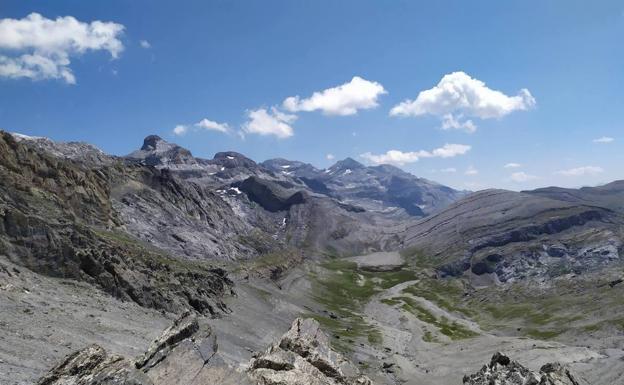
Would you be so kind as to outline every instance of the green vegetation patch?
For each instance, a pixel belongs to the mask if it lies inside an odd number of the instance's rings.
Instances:
[[[412,271],[401,269],[396,271],[380,272],[374,272],[358,269],[357,264],[348,260],[334,258],[322,263],[320,271],[315,273],[311,274],[313,285],[313,299],[324,307],[329,314],[307,314],[307,316],[317,319],[324,329],[334,336],[333,345],[338,349],[344,352],[351,351],[353,345],[358,338],[365,338],[370,344],[380,344],[382,340],[382,335],[376,327],[367,323],[361,314],[362,310],[374,295],[397,284],[416,279],[416,274]]]
[[[420,320],[436,327],[440,333],[447,336],[453,340],[457,340],[475,337],[479,334],[454,321],[452,322],[445,317],[437,317],[431,312],[425,308],[413,298],[405,296],[391,298],[393,301],[402,302],[401,308],[417,317]],[[426,340],[433,341],[433,335],[426,332],[422,339]]]

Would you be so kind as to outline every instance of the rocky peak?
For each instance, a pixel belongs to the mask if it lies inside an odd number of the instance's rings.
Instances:
[[[293,323],[290,329],[278,342],[271,346],[262,354],[251,361],[249,372],[259,383],[276,385],[281,384],[290,385],[300,384],[333,385],[339,384],[350,385],[372,385],[372,381],[368,377],[361,375],[356,367],[344,357],[330,348],[329,340],[326,334],[320,330],[320,325],[316,320],[298,318]]]
[[[157,135],[148,135],[144,140],[143,145],[140,150],[147,151],[151,151],[156,150],[157,147],[159,143],[167,143],[167,142]]]
[[[217,164],[226,168],[231,168],[242,167],[252,169],[258,168],[256,162],[237,152],[233,151],[217,152],[210,163]]]
[[[542,366],[539,372],[534,372],[500,352],[496,352],[492,357],[489,364],[483,366],[481,370],[475,374],[463,376],[463,384],[468,385],[488,385],[492,384],[503,385],[580,385],[567,368],[559,363],[549,363]]]
[[[344,159],[337,162],[328,169],[332,171],[332,172],[341,171],[361,169],[365,168],[367,167],[350,157],[348,157]]]
[[[126,156],[127,159],[140,162],[147,165],[158,167],[165,167],[196,166],[199,164],[190,151],[176,144],[168,142],[156,135],[149,135],[144,140],[141,148]]]

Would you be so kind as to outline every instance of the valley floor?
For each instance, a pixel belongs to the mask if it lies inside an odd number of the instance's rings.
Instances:
[[[421,281],[422,276],[401,268],[399,254],[378,253],[369,256],[308,263],[292,270],[277,282],[245,275],[236,278],[234,295],[226,300],[231,313],[209,322],[217,335],[221,357],[234,368],[250,361],[253,352],[262,351],[286,331],[294,318],[301,315],[316,318],[331,337],[335,348],[345,353],[377,384],[416,384],[439,385],[460,384],[464,374],[477,372],[495,351],[502,351],[532,369],[537,369],[546,362],[558,361],[568,364],[582,383],[596,385],[624,384],[624,354],[622,340],[585,337],[576,341],[541,339],[511,335],[487,328],[464,313],[411,289]],[[0,385],[30,384],[68,353],[92,343],[98,343],[112,352],[128,356],[139,354],[169,325],[174,315],[142,308],[132,303],[118,301],[88,285],[66,280],[43,277],[2,259],[0,263]]]

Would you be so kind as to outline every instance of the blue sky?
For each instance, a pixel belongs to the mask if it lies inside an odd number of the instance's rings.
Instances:
[[[258,161],[274,157],[302,160],[322,168],[347,156],[369,163],[389,161],[417,175],[462,189],[499,187],[517,190],[549,185],[571,186],[592,185],[624,178],[624,46],[624,3],[617,1],[537,1],[511,2],[489,1],[204,1],[182,2],[140,1],[3,1],[0,10],[0,80],[0,128],[60,140],[79,140],[92,143],[109,153],[126,154],[141,145],[144,136],[154,133],[189,148],[196,156],[211,157],[217,151],[236,150]],[[97,37],[90,28],[95,21],[105,22]],[[44,67],[31,64],[37,58],[53,64]],[[294,95],[300,98],[288,105],[283,102]],[[393,109],[408,99],[404,109]]]

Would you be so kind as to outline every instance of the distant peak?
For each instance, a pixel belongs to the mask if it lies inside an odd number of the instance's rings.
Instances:
[[[364,168],[365,166],[361,163],[357,161],[350,157],[348,157],[335,163],[331,168],[339,168],[343,169],[346,168],[351,169],[355,169]]]
[[[141,150],[146,151],[150,151],[156,149],[158,143],[163,142],[165,142],[162,138],[157,135],[150,135],[146,137],[145,138]]]

